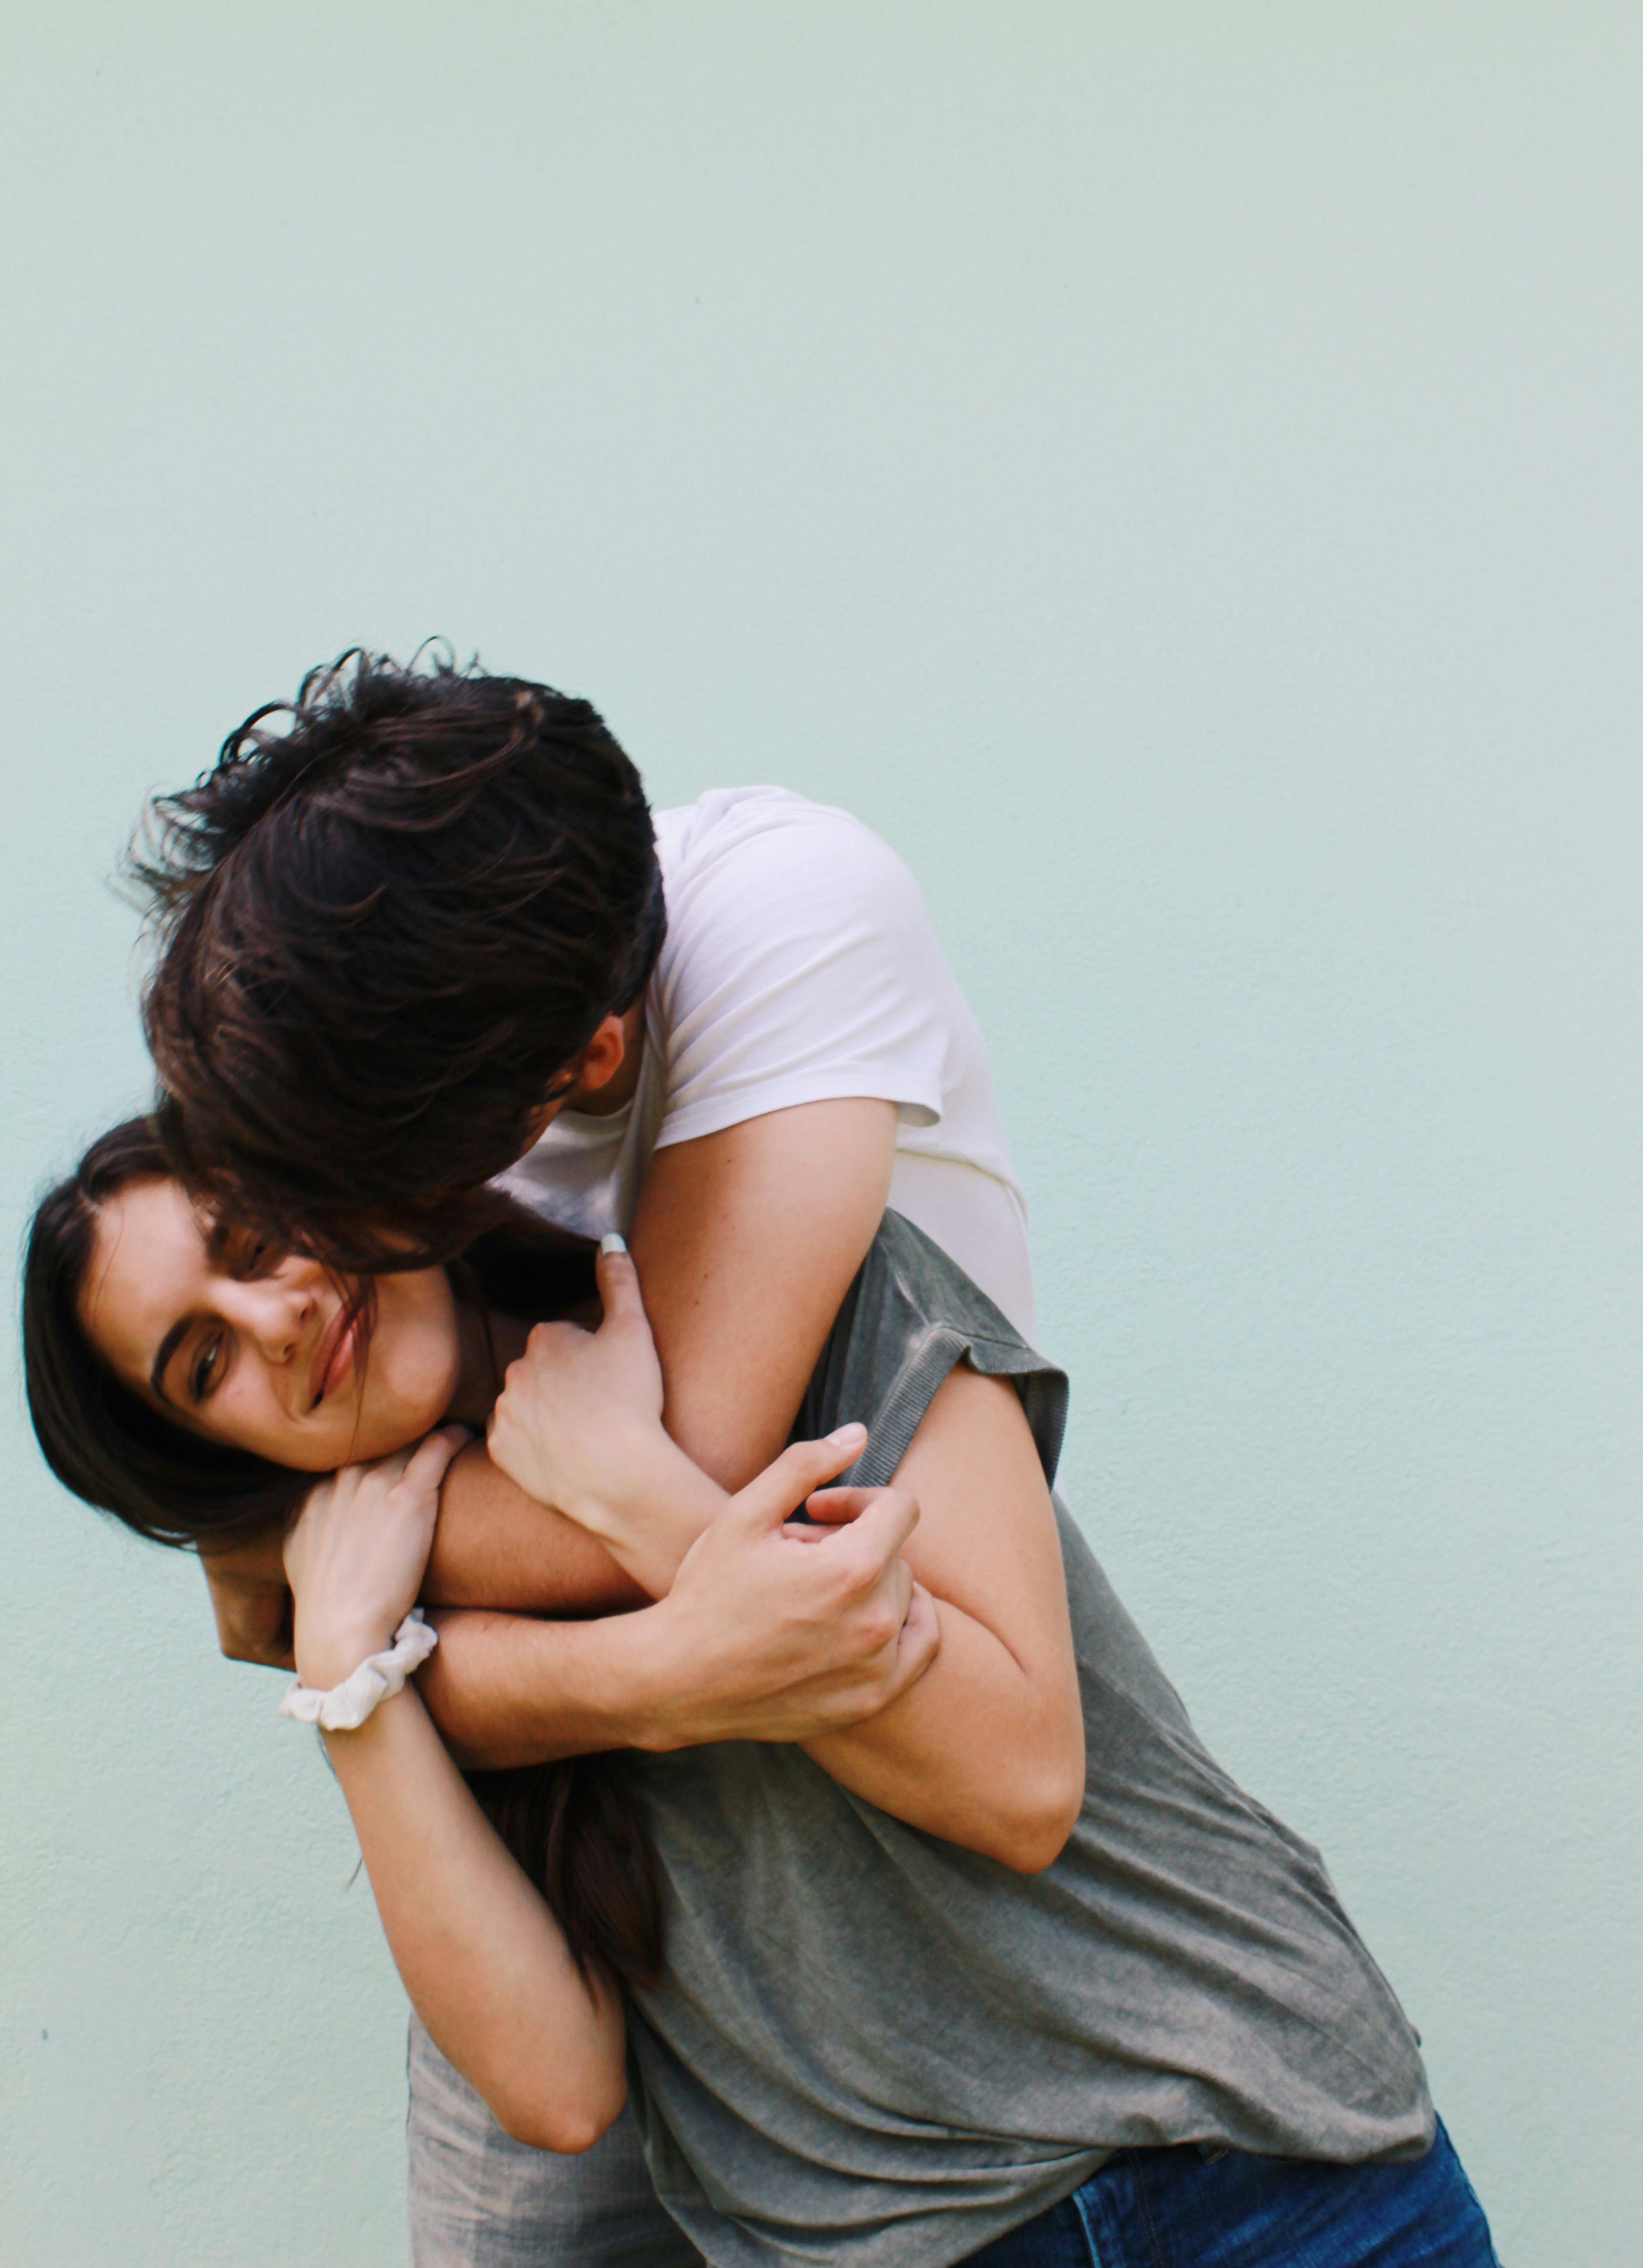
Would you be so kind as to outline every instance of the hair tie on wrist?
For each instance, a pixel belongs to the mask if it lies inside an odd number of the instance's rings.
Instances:
[[[412,1672],[431,1653],[438,1642],[438,1632],[425,1623],[420,1608],[414,1608],[398,1626],[392,1648],[368,1657],[342,1683],[329,1690],[307,1688],[295,1678],[279,1704],[278,1714],[298,1721],[317,1724],[324,1730],[357,1729],[382,1701],[401,1690]]]

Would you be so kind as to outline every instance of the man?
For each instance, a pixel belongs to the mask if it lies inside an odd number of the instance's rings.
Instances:
[[[652,822],[637,774],[592,708],[530,682],[351,655],[306,680],[281,733],[258,711],[195,788],[166,800],[143,873],[156,897],[158,952],[144,1007],[179,1164],[196,1186],[282,1238],[355,1265],[453,1252],[474,1231],[495,1179],[571,1229],[629,1235],[664,1368],[667,1430],[725,1487],[740,1488],[781,1449],[827,1330],[888,1203],[957,1258],[1024,1333],[1033,1326],[1025,1218],[981,1041],[904,866],[854,819],[772,788],[714,792]],[[923,1665],[859,1638],[866,1589],[768,1628],[728,1631],[714,1666],[639,1697],[612,1693],[597,1622],[570,1626],[483,1613],[449,1617],[425,1686],[443,1730],[461,1754],[519,1761],[592,1748],[742,1737],[792,1739],[872,1713]],[[208,1568],[225,1651],[253,1660],[284,1658],[284,1589],[273,1564],[246,1553]],[[505,1543],[486,1576],[502,1483],[478,1444],[452,1469],[440,1536],[464,1539],[468,1596],[506,1599]],[[630,2139],[597,2210],[583,2174],[564,2257],[667,2257],[664,2233],[611,2235],[616,2191],[636,2207]],[[541,2180],[502,2151],[493,2222],[537,2211]],[[445,2235],[421,2242],[427,2260],[453,2257]],[[445,2210],[428,2176],[426,2225]],[[439,2091],[423,2058],[423,2098]]]

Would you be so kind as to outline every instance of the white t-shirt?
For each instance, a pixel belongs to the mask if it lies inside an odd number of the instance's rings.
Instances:
[[[773,786],[710,791],[692,805],[659,813],[654,822],[668,915],[667,936],[645,998],[645,1042],[637,1087],[628,1105],[604,1117],[563,1110],[502,1184],[563,1225],[592,1236],[630,1226],[642,1178],[653,1152],[784,1108],[825,1099],[873,1096],[897,1105],[898,1126],[889,1202],[954,1257],[1030,1342],[1034,1319],[1025,1202],[1007,1148],[982,1035],[942,955],[918,887],[896,854],[851,815]]]

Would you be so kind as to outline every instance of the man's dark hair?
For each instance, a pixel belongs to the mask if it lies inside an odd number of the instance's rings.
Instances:
[[[541,685],[435,660],[411,667],[356,649],[306,677],[294,703],[261,708],[226,738],[216,765],[191,789],[158,799],[130,870],[151,900],[158,951],[143,1002],[147,1037],[168,1103],[159,1122],[176,1169],[227,1211],[344,1265],[444,1257],[483,1223],[483,1185],[522,1154],[543,1104],[571,1083],[570,1067],[608,1012],[625,1011],[642,992],[662,943],[666,916],[649,811],[638,774],[592,705]]]

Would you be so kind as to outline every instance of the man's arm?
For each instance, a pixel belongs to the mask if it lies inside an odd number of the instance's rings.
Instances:
[[[477,1608],[567,1617],[608,1616],[649,1605],[652,1595],[619,1565],[602,1543],[561,1513],[529,1499],[492,1461],[483,1442],[472,1442],[447,1471],[440,1497],[439,1514],[421,1595],[426,1606]]]
[[[442,1643],[419,1675],[424,1697],[442,1732],[465,1765],[494,1769],[621,1746],[665,1749],[728,1738],[797,1741],[875,1716],[927,1671],[939,1640],[933,1611],[900,1555],[917,1513],[909,1500],[887,1494],[868,1506],[822,1551],[785,1533],[785,1512],[854,1454],[825,1442],[796,1445],[752,1488],[711,1520],[685,1550],[667,1598],[641,1611],[578,1624],[480,1612],[433,1613]],[[698,1474],[696,1480],[724,1508],[722,1493]],[[669,1443],[667,1454],[695,1472]]]
[[[431,1715],[464,1764],[495,1768],[623,1747],[670,1748],[733,1737],[792,1742],[873,1715],[923,1674],[938,1636],[928,1613],[905,1626],[910,1582],[897,1557],[905,1526],[895,1516],[852,1535],[852,1560],[827,1570],[817,1561],[754,1551],[729,1528],[663,1610],[586,1529],[528,1498],[472,1443],[448,1471],[423,1594],[442,1642],[418,1679]],[[291,1668],[291,1600],[277,1535],[207,1559],[225,1653]],[[699,1474],[691,1528],[680,1531],[668,1577],[723,1495]],[[235,1611],[248,1602],[258,1621],[252,1642]],[[483,1598],[518,1612],[462,1610]],[[546,1615],[599,1619],[537,1620]]]
[[[785,1443],[821,1347],[885,1211],[895,1152],[896,1106],[873,1099],[849,1097],[779,1110],[657,1152],[649,1167],[629,1240],[640,1275],[665,1381],[664,1424],[694,1462],[726,1489],[736,1491],[772,1462]]]
[[[875,1099],[845,1098],[774,1112],[657,1152],[642,1191],[631,1239],[663,1376],[663,1422],[674,1440],[718,1487],[677,1501],[683,1525],[654,1590],[667,1590],[681,1555],[732,1490],[768,1467],[782,1449],[825,1336],[882,1217],[895,1153],[895,1106]],[[664,1641],[679,1624],[637,1615],[627,1630],[571,1630],[500,1614],[450,1618],[423,1683],[431,1712],[461,1756],[497,1765],[615,1746],[659,1747],[731,1737],[794,1740],[859,1721],[906,1686],[930,1659],[931,1631],[922,1624],[898,1652],[870,1640],[881,1590],[833,1599],[824,1594],[814,1569],[799,1599],[764,1592],[693,1623],[696,1669]],[[497,1495],[493,1480],[494,1550],[479,1541],[487,1519],[473,1501],[453,1520],[443,1511],[435,1560],[446,1587],[460,1585],[463,1602],[543,1609],[543,1591],[516,1556],[531,1499]],[[620,1571],[599,1546],[606,1579]]]

